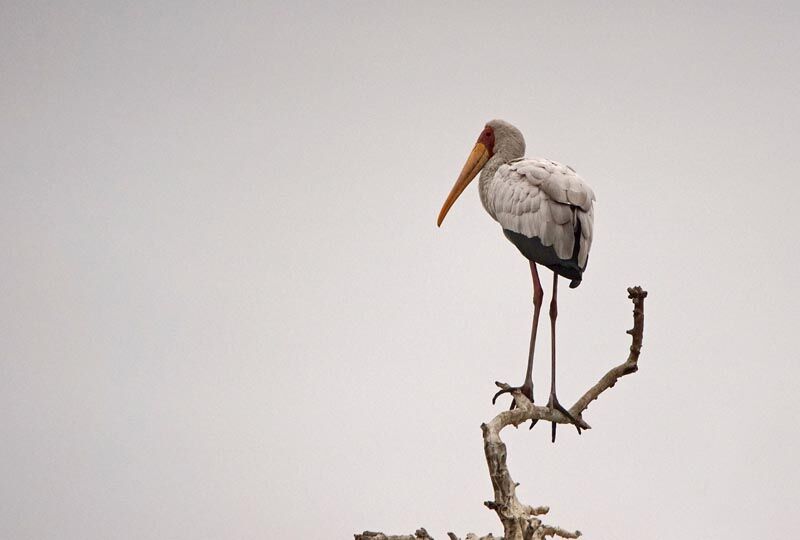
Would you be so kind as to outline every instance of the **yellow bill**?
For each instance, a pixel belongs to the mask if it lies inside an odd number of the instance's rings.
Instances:
[[[437,220],[437,226],[440,226],[449,210],[456,200],[487,162],[490,156],[489,151],[483,143],[477,142],[463,167],[461,172],[442,207]]]

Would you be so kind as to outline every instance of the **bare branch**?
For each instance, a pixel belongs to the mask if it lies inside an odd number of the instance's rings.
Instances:
[[[611,369],[570,408],[570,413],[577,418],[580,418],[582,413],[593,400],[597,399],[602,392],[614,386],[619,378],[638,371],[638,361],[640,354],[643,340],[644,320],[644,300],[648,294],[640,286],[628,288],[628,297],[633,300],[634,308],[633,315],[634,323],[633,328],[626,332],[632,336],[632,342],[627,360],[621,364]]]
[[[484,504],[496,512],[504,527],[505,540],[529,540],[555,536],[566,538],[578,538],[581,533],[543,524],[535,515],[546,513],[549,509],[545,507],[534,508],[520,503],[516,496],[516,483],[511,479],[507,466],[507,449],[500,437],[500,431],[508,425],[517,426],[522,423],[534,419],[566,424],[571,422],[565,415],[555,410],[535,405],[519,391],[511,391],[517,407],[513,410],[501,412],[489,422],[481,426],[483,433],[485,454],[495,497],[493,501],[489,501]],[[637,286],[628,289],[628,295],[634,305],[634,326],[628,333],[633,337],[628,359],[608,372],[575,403],[570,411],[585,430],[591,428],[580,415],[602,392],[614,386],[619,378],[638,371],[638,360],[642,345],[644,321],[644,300],[648,293]],[[497,382],[499,388],[510,388],[504,383]]]
[[[568,411],[577,419],[582,429],[591,429],[590,425],[582,418],[582,412],[604,391],[613,387],[620,378],[638,370],[638,361],[642,346],[644,325],[644,300],[648,294],[640,286],[628,288],[628,297],[633,301],[634,307],[633,315],[634,323],[633,328],[625,332],[632,336],[632,341],[628,358],[622,363],[612,368],[593,386],[582,395]],[[570,419],[560,412],[546,407],[537,406],[529,401],[526,396],[515,390],[511,392],[517,407],[511,411],[506,411],[496,416],[490,424],[496,423],[498,430],[508,425],[516,426],[530,420],[539,420],[564,424],[571,424]],[[509,385],[502,382],[495,382],[497,386],[503,389],[510,389]]]
[[[396,535],[388,536],[380,532],[364,531],[363,533],[354,535],[355,540],[434,540],[423,527],[416,531],[414,535]]]
[[[542,523],[536,516],[548,513],[550,507],[544,506],[535,507],[523,504],[516,498],[516,484],[512,479],[507,467],[507,449],[500,437],[500,431],[510,425],[517,426],[532,419],[565,424],[571,423],[568,417],[556,410],[535,405],[518,390],[511,390],[516,409],[499,413],[489,422],[481,425],[484,442],[484,449],[494,494],[494,500],[484,502],[486,507],[496,512],[504,527],[503,540],[541,540],[548,537],[575,539],[581,536],[581,531],[571,531]],[[628,296],[634,304],[633,317],[633,328],[626,332],[632,337],[629,355],[625,361],[609,370],[601,379],[581,396],[568,411],[576,418],[582,429],[591,429],[582,417],[583,411],[604,391],[613,387],[620,378],[638,371],[638,361],[642,346],[644,325],[644,300],[648,294],[640,286],[628,288]],[[355,540],[433,540],[424,529],[418,529],[414,536],[392,536],[366,531],[360,535],[355,535]],[[491,534],[480,538],[471,533],[466,536],[466,540],[495,540]],[[497,381],[496,385],[503,389],[510,389],[509,385]],[[460,540],[451,531],[448,535],[450,540]]]
[[[574,539],[578,538],[583,534],[579,531],[568,531],[562,528],[550,526],[539,523],[535,530],[531,536],[531,540],[540,540],[549,537],[558,536],[563,538]]]

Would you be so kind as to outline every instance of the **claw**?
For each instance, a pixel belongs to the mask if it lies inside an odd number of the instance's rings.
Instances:
[[[514,388],[508,387],[509,388],[504,388],[500,390],[493,396],[492,401],[492,405],[496,404],[496,401],[498,397],[505,393],[508,393],[515,389]],[[512,402],[513,404],[513,399]]]
[[[533,395],[533,388],[532,384],[524,384],[519,387],[512,387],[500,382],[496,382],[495,385],[501,386],[501,390],[495,393],[492,399],[492,405],[496,404],[497,398],[502,395],[507,393],[511,393],[517,391],[521,393],[527,397],[532,403],[534,402]],[[513,398],[512,401],[513,404]]]
[[[555,395],[551,393],[550,399],[547,406],[552,409],[557,410],[567,417],[573,425],[575,425],[579,435],[581,434],[581,428],[577,419],[566,409],[559,403]],[[556,431],[557,423],[552,421],[551,432],[551,439],[554,444],[556,437]]]
[[[511,387],[504,383],[496,382],[495,385],[501,386],[501,390],[495,393],[492,399],[492,404],[495,404],[498,397],[504,394],[519,391],[529,399],[532,403],[534,402],[533,395],[533,385],[526,383],[519,387]],[[512,399],[509,410],[513,410],[517,407],[516,400]],[[535,425],[538,419],[533,419],[529,429],[530,429]]]

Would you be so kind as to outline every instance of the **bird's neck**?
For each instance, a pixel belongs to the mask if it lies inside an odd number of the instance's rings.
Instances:
[[[481,201],[486,211],[496,220],[495,213],[489,197],[491,187],[494,181],[495,175],[500,166],[516,159],[523,157],[522,155],[516,155],[518,152],[499,151],[490,158],[482,170],[479,181],[479,192]]]

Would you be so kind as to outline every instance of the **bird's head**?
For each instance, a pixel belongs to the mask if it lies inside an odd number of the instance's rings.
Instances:
[[[455,183],[442,207],[437,220],[437,226],[440,226],[451,206],[474,178],[494,155],[499,155],[506,162],[523,156],[525,149],[524,139],[520,131],[508,122],[496,119],[488,122],[477,139],[476,143]]]

